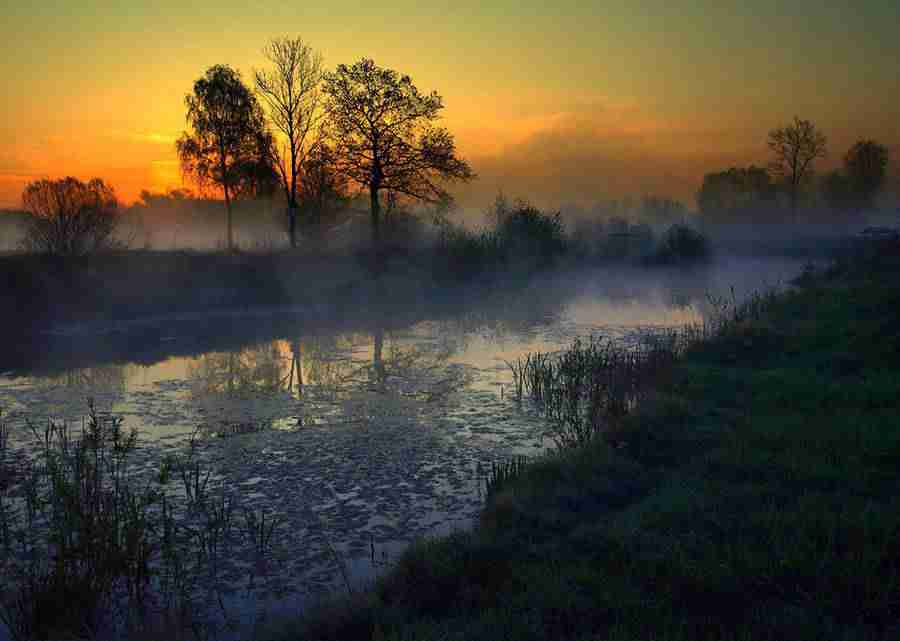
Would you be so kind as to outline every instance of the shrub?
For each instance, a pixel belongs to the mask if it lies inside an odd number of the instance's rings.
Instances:
[[[119,221],[117,200],[113,189],[97,177],[85,184],[72,176],[57,180],[42,179],[32,182],[26,186],[22,196],[23,204],[30,216],[27,222],[23,244],[25,249],[33,252],[64,256],[79,256],[110,248],[114,245],[113,234]]]
[[[559,213],[547,214],[525,203],[519,203],[515,207],[498,209],[496,215],[497,223],[495,228],[473,232],[462,227],[446,223],[441,227],[437,253],[439,259],[435,265],[437,277],[451,275],[456,278],[470,278],[488,269],[514,264],[518,267],[544,266],[567,251],[568,247]]]
[[[497,233],[505,255],[511,257],[528,257],[547,262],[564,253],[567,249],[567,245],[560,213],[547,214],[525,203],[520,203],[500,221],[497,227]]]
[[[665,263],[688,263],[702,261],[708,259],[711,253],[709,243],[706,237],[698,231],[686,225],[676,224],[669,228],[662,238],[656,253],[656,260]]]

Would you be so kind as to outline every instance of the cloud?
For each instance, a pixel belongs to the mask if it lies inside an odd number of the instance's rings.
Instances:
[[[144,142],[169,146],[174,145],[177,138],[177,136],[173,134],[154,132],[135,132],[128,135],[128,139],[138,142]]]
[[[567,202],[590,203],[600,199],[653,194],[679,198],[691,206],[704,173],[733,165],[764,161],[764,138],[754,139],[751,132],[700,118],[675,119],[658,116],[633,104],[587,103],[582,106],[530,117],[528,130],[516,140],[490,152],[472,153],[469,159],[479,176],[478,182],[460,192],[460,201],[470,205],[486,203],[500,189],[510,196],[526,198],[542,206],[554,207]]]

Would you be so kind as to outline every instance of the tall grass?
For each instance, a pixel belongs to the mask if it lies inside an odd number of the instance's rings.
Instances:
[[[44,638],[62,633],[95,634],[116,596],[124,597],[133,612],[142,611],[151,574],[150,561],[157,546],[154,535],[159,519],[152,510],[163,498],[156,483],[136,484],[131,477],[128,460],[136,445],[136,432],[125,432],[120,418],[99,413],[91,402],[87,422],[77,434],[68,424],[49,421],[44,427],[30,426],[40,448],[36,457],[25,460],[18,484],[19,496],[12,497],[10,514],[4,517],[7,542],[3,565],[6,578],[13,579],[0,604],[0,617],[14,635],[20,638]]]
[[[497,462],[492,463],[491,471],[486,481],[486,499],[490,500],[493,496],[502,491],[505,486],[521,474],[528,464],[528,458],[525,456],[517,456],[505,461]]]
[[[723,336],[751,335],[762,328],[756,327],[778,297],[779,289],[774,287],[762,292],[756,292],[743,301],[738,300],[733,287],[729,296],[708,295],[709,310],[703,323],[657,332],[647,332],[633,345],[592,337],[586,340],[576,339],[571,346],[558,354],[534,352],[507,363],[513,378],[513,390],[516,400],[528,398],[538,406],[548,420],[551,436],[560,449],[582,446],[601,435],[615,429],[627,415],[668,381],[678,360],[687,350],[714,335]]]
[[[528,397],[542,409],[551,427],[551,435],[559,448],[576,447],[587,443],[613,427],[668,376],[680,352],[701,333],[693,327],[684,330],[644,336],[638,347],[629,347],[614,342],[591,338],[586,342],[576,339],[572,345],[556,357],[545,353],[533,353],[508,364],[513,374],[515,392],[518,399]]]

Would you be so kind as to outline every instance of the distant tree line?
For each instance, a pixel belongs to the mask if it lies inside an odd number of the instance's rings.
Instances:
[[[874,209],[877,198],[884,188],[889,158],[887,148],[873,140],[860,140],[844,154],[842,167],[819,177],[815,173],[815,163],[827,155],[827,138],[812,122],[795,117],[793,122],[769,132],[767,144],[773,157],[767,168],[750,165],[706,174],[697,195],[698,209],[704,220],[715,222],[759,222],[762,218],[774,222],[796,221],[803,204],[811,202],[836,214],[857,213]]]

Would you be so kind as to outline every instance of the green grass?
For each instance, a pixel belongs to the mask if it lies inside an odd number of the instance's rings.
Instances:
[[[475,531],[415,544],[371,592],[307,615],[295,639],[897,639],[900,632],[900,267],[882,255],[879,260],[844,264],[828,274],[804,278],[803,286],[777,296],[765,296],[734,312],[716,335],[689,348],[662,386],[604,438],[501,471]]]

